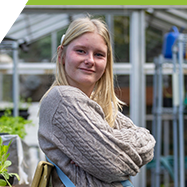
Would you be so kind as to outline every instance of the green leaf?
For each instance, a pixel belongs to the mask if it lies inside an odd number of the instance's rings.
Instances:
[[[4,144],[3,143],[3,141],[1,137],[0,138],[0,145]]]
[[[8,145],[3,145],[2,137],[0,137],[0,173],[4,178],[4,180],[1,179],[0,182],[0,186],[4,186],[9,185],[11,187],[11,185],[8,180],[10,176],[14,176],[13,175],[17,177],[18,180],[20,180],[19,175],[15,173],[8,173],[8,172],[7,168],[12,164],[11,161],[7,160],[7,159],[9,155],[8,150],[10,146],[11,142],[11,140]]]
[[[10,176],[14,176],[12,175],[16,176],[17,179],[20,180],[20,178],[18,174],[16,173],[9,173]]]
[[[9,115],[5,115],[1,117],[0,118],[0,132],[3,132],[11,134],[16,134],[21,138],[23,139],[24,138],[26,134],[25,125],[29,125],[33,123],[32,122],[31,120],[27,120],[20,116],[14,117]]]
[[[3,176],[5,180],[8,185],[8,186],[12,187],[13,186],[9,183],[8,179],[9,181],[9,175],[6,171],[6,173],[3,173],[2,176]]]
[[[6,171],[2,173],[3,176],[6,181],[9,179],[9,175],[7,171]]]
[[[0,186],[6,186],[7,184],[5,180],[1,179],[0,180]]]
[[[5,168],[7,168],[11,165],[11,161],[8,160],[4,162],[0,167],[0,172],[3,172],[8,170]]]
[[[11,165],[12,164],[11,161],[7,160],[6,162],[5,160],[4,166],[7,167]]]

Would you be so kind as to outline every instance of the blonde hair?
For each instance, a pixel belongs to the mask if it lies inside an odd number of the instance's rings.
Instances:
[[[112,48],[111,44],[110,37],[106,24],[100,19],[92,19],[89,17],[85,17],[87,18],[80,18],[73,21],[70,25],[65,34],[65,36],[62,42],[63,49],[60,48],[57,52],[56,69],[56,75],[55,80],[49,89],[43,97],[45,97],[50,90],[55,86],[64,85],[68,85],[68,83],[64,67],[59,61],[59,54],[61,58],[60,60],[61,62],[64,55],[65,55],[67,46],[75,39],[84,34],[90,32],[95,32],[99,34],[103,38],[106,43],[108,49],[107,54],[107,62],[106,69],[104,73],[101,78],[97,81],[93,92],[90,98],[98,103],[102,108],[104,112],[106,121],[107,121],[110,126],[113,127],[115,119],[117,114],[118,108],[121,108],[121,104],[123,104],[123,102],[119,100],[116,96],[114,91],[113,74],[113,59]]]

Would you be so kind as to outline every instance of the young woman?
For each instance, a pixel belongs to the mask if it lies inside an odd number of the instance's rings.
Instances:
[[[58,49],[56,67],[57,67],[56,78],[51,87],[43,97],[41,102],[39,131],[38,135],[40,147],[49,159],[59,167],[77,187],[123,187],[122,182],[128,181],[129,177],[137,174],[142,166],[146,164],[152,160],[155,143],[154,138],[147,129],[135,126],[131,120],[118,111],[122,103],[116,96],[114,92],[113,77],[113,58],[110,37],[105,23],[98,19],[91,19],[87,17],[75,20],[70,25]],[[60,187],[64,186],[55,171],[53,173],[53,187]]]

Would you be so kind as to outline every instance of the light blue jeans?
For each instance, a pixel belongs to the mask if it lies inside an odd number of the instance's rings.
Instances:
[[[128,180],[124,180],[126,181],[121,181],[121,183],[123,186],[124,187],[134,187],[130,181]]]

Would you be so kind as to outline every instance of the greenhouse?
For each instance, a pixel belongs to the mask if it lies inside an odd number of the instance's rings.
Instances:
[[[3,40],[0,44],[0,130],[3,134],[3,117],[9,114],[16,118],[21,115],[26,120],[24,126],[26,132],[22,135],[8,132],[11,135],[2,135],[4,141],[8,141],[12,140],[17,150],[17,156],[9,156],[13,163],[19,169],[12,171],[19,174],[21,181],[15,181],[15,187],[19,186],[26,187],[31,185],[38,162],[46,159],[44,154],[40,149],[38,141],[38,135],[39,119],[38,115],[40,104],[40,100],[45,93],[50,87],[54,80],[55,68],[56,67],[55,60],[56,51],[60,43],[62,35],[65,33],[69,25],[73,20],[90,15],[96,18],[100,18],[106,22],[110,33],[112,44],[114,59],[113,71],[114,75],[114,90],[119,99],[126,103],[122,111],[123,114],[130,117],[136,126],[147,128],[155,138],[156,142],[153,160],[141,168],[138,174],[130,178],[135,187],[183,187],[187,186],[187,151],[186,147],[187,139],[186,135],[187,109],[187,51],[186,47],[187,37],[187,5],[86,5],[82,6],[76,5],[59,5],[43,6],[27,5],[23,10]],[[15,148],[11,152],[16,152]],[[8,126],[12,123],[7,122]]]

